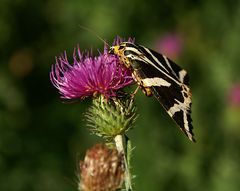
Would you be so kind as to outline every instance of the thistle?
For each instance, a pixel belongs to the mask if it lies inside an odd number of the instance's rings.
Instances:
[[[74,50],[73,59],[73,64],[69,63],[66,52],[60,56],[56,58],[56,63],[52,67],[50,74],[50,78],[52,83],[57,89],[63,99],[79,99],[81,100],[87,97],[93,98],[92,104],[87,111],[85,115],[88,127],[90,127],[92,133],[104,138],[106,142],[114,142],[116,150],[114,156],[121,155],[121,161],[124,165],[124,172],[122,173],[124,178],[126,190],[132,190],[131,181],[131,175],[129,169],[129,158],[131,150],[126,146],[129,145],[129,141],[125,144],[123,137],[126,138],[126,132],[132,128],[137,117],[136,112],[136,108],[133,102],[133,97],[123,91],[123,88],[134,83],[130,70],[120,63],[119,58],[115,55],[109,55],[105,45],[104,51],[97,56],[93,56],[90,52],[81,53],[79,46]],[[84,191],[88,191],[115,190],[121,187],[122,180],[119,179],[120,176],[114,176],[110,173],[113,163],[108,151],[104,146],[96,146],[87,152],[84,162],[81,163],[81,178],[79,188]],[[113,44],[118,44],[123,40],[117,37]],[[110,180],[115,183],[103,183],[108,180]],[[132,42],[134,40],[130,39],[128,40]],[[94,167],[95,171],[91,171]]]

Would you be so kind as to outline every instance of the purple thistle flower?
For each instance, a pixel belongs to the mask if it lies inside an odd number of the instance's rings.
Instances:
[[[160,37],[157,41],[156,45],[156,49],[160,52],[161,52],[171,58],[176,59],[181,54],[183,47],[183,40],[180,34],[176,33],[168,33]]]
[[[73,56],[73,65],[70,64],[67,58],[66,52],[62,55],[60,57],[56,57],[56,64],[52,66],[52,69],[50,73],[50,78],[53,85],[58,89],[60,94],[62,98],[67,99],[75,99],[77,98],[82,99],[86,97],[93,96],[97,94],[101,94],[108,98],[109,97],[117,95],[117,91],[122,88],[131,84],[133,81],[130,71],[120,64],[118,57],[114,55],[109,55],[105,50],[103,54],[99,53],[99,56],[93,57],[91,53],[87,52],[85,53],[81,53],[79,47],[75,50]]]
[[[240,106],[240,84],[236,84],[230,89],[229,94],[229,103],[234,106]]]

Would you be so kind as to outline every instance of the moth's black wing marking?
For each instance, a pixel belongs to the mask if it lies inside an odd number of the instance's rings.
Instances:
[[[181,103],[185,103],[175,98],[180,95],[178,93],[174,94],[168,90],[170,88],[163,87],[159,87],[153,86],[152,89],[154,95],[166,110],[168,113],[174,120],[178,125],[183,132],[189,137],[189,139],[195,142],[194,135],[192,130],[193,130],[191,115],[191,104],[190,102],[189,107],[181,107],[182,106],[178,104]],[[172,108],[173,112],[169,112]],[[182,108],[177,107],[179,106]]]
[[[187,135],[190,140],[194,141],[192,129],[193,129],[191,115],[191,95],[190,90],[187,85],[189,84],[189,79],[186,71],[177,65],[172,61],[164,56],[152,50],[146,48],[142,46],[138,46],[138,50],[143,54],[137,56],[132,54],[131,53],[132,57],[128,56],[131,60],[131,64],[133,68],[133,74],[137,80],[142,89],[147,88],[151,88],[152,93],[158,100],[177,124],[183,132]]]

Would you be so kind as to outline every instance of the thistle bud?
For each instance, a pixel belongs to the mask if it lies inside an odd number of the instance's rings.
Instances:
[[[103,97],[99,97],[99,98],[93,100],[93,104],[92,105],[88,110],[86,114],[87,125],[92,131],[95,134],[106,139],[113,139],[118,135],[126,133],[128,130],[132,128],[137,117],[135,104],[134,106],[133,101],[134,100],[130,97],[120,98],[115,97],[113,100],[113,98],[109,99],[108,100]]]
[[[80,161],[80,177],[79,190],[84,191],[114,191],[121,188],[124,178],[124,170],[123,159],[122,154],[119,154],[117,150],[108,148],[105,144],[97,144],[87,151],[85,156],[84,161]]]

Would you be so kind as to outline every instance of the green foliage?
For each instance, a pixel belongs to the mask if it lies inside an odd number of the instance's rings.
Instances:
[[[137,96],[137,104],[139,116],[135,130],[128,132],[132,145],[136,146],[131,163],[133,174],[137,176],[134,180],[136,190],[167,190],[198,191],[207,190],[216,191],[227,190],[232,191],[239,190],[240,154],[240,134],[239,105],[232,105],[228,98],[232,86],[240,82],[239,72],[240,24],[239,20],[240,12],[240,1],[225,1],[221,0],[201,1],[179,0],[175,1],[139,0],[126,1],[94,0],[85,1],[81,0],[56,0],[36,1],[18,0],[14,1],[2,0],[0,4],[0,153],[0,190],[22,191],[35,190],[51,191],[55,190],[69,191],[77,190],[76,175],[76,156],[84,154],[87,147],[94,143],[93,138],[88,132],[82,119],[87,103],[83,101],[70,104],[60,102],[58,93],[51,84],[49,78],[49,72],[55,56],[66,50],[68,54],[72,54],[73,47],[79,44],[82,50],[102,48],[102,42],[87,31],[82,30],[79,25],[89,27],[109,42],[117,35],[125,37],[132,36],[136,38],[136,42],[156,50],[158,39],[169,33],[178,33],[182,39],[182,51],[175,59],[177,63],[188,70],[193,97],[193,125],[197,141],[194,145],[180,132],[156,100],[145,97],[140,91]]]

